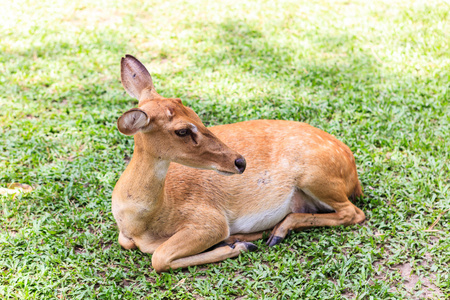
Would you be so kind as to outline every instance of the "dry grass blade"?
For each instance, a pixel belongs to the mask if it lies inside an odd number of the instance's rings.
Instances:
[[[443,215],[449,211],[449,209],[446,210],[440,213],[436,219],[432,224],[427,230],[423,230],[426,232],[434,232],[439,230],[433,230],[433,229],[437,224]]]
[[[4,195],[22,193],[20,192],[28,193],[32,191],[33,189],[32,187],[26,184],[16,183],[10,183],[7,188],[0,188],[0,195]]]

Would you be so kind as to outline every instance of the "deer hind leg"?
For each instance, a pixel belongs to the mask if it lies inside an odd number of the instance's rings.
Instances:
[[[302,212],[295,212],[286,216],[285,219],[275,226],[267,242],[267,245],[274,246],[282,241],[291,230],[302,230],[313,227],[348,225],[360,223],[365,220],[365,216],[364,212],[351,203],[345,193],[337,193],[331,196],[317,194],[323,197],[318,198],[316,195],[310,196],[299,190],[299,192],[307,204],[297,208],[297,210]],[[329,212],[331,207],[335,212]],[[313,201],[313,203],[309,202],[308,199]],[[325,211],[328,213],[321,213]]]
[[[185,229],[178,232],[157,248],[153,254],[152,259],[152,263],[153,267],[157,273],[163,272],[172,269],[184,268],[192,266],[218,262],[228,258],[237,257],[241,252],[248,251],[252,251],[257,248],[254,244],[246,242],[235,242],[232,244],[224,244],[217,247],[213,247],[210,251],[202,252],[214,245],[225,239],[227,230],[223,230],[224,234],[220,235],[212,233],[211,229],[202,231],[198,229]]]

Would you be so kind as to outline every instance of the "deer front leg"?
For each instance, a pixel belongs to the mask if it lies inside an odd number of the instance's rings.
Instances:
[[[119,234],[119,243],[124,249],[128,250],[132,249],[139,248],[139,250],[145,253],[149,253],[152,254],[161,244],[167,240],[167,238],[162,238],[156,239],[150,236],[143,235],[141,236],[136,236],[133,238],[129,238],[125,236],[121,231]]]
[[[212,234],[212,230],[185,229],[178,232],[157,248],[152,257],[152,263],[153,267],[157,273],[161,273],[170,269],[187,268],[185,267],[211,263],[238,256],[242,251],[252,251],[257,248],[254,244],[246,242],[236,242],[230,245],[226,245],[212,249],[211,251],[201,252],[224,240],[227,234],[225,230],[223,235]]]
[[[242,241],[249,242],[258,240],[262,238],[263,238],[264,234],[270,234],[270,230],[266,230],[268,231],[262,231],[254,233],[245,233],[232,235],[225,240],[224,242],[228,244],[233,244],[233,243]]]
[[[135,243],[132,239],[127,237],[121,232],[119,234],[118,241],[121,246],[125,249],[127,250],[136,248],[136,244]]]

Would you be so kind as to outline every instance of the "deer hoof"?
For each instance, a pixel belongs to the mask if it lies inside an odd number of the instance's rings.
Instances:
[[[246,247],[249,252],[253,252],[253,251],[257,250],[258,247],[254,244],[249,242],[244,242]]]
[[[272,235],[268,240],[266,243],[269,247],[271,247],[276,245],[282,242],[284,238],[282,237]]]

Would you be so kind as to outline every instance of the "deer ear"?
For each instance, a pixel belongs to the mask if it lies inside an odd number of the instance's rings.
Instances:
[[[133,135],[142,129],[150,123],[150,119],[145,112],[137,108],[135,108],[126,112],[118,119],[117,124],[118,128],[120,132],[126,135]]]
[[[122,84],[125,89],[130,96],[135,98],[141,101],[144,93],[146,95],[156,93],[152,80],[151,76],[148,71],[142,63],[134,57],[128,54],[123,58],[121,60],[121,78]]]

